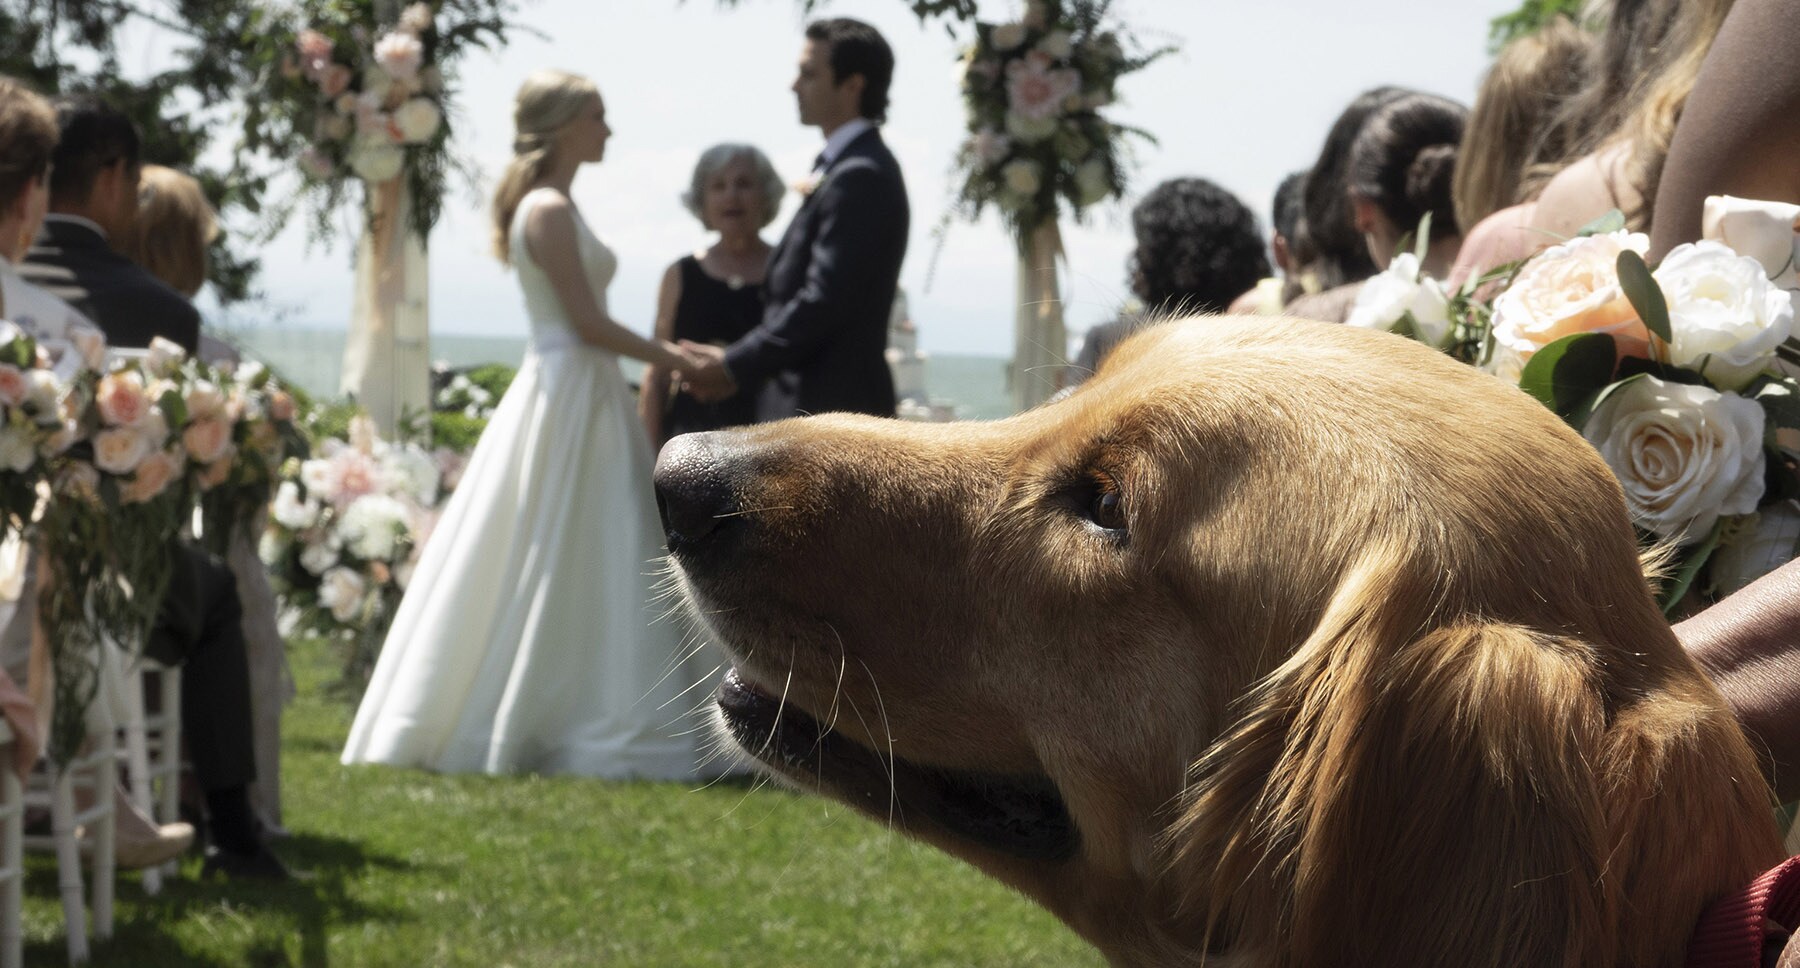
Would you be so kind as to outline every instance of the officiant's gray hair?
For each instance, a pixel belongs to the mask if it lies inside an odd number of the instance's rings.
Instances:
[[[681,196],[682,204],[709,229],[715,228],[707,222],[704,212],[704,192],[707,181],[730,164],[740,159],[748,161],[763,195],[764,207],[759,227],[765,227],[773,222],[778,212],[786,188],[769,158],[755,146],[739,143],[721,143],[706,149],[701,155],[694,169],[689,187]]]
[[[515,133],[514,156],[501,178],[493,200],[493,242],[495,255],[505,264],[510,264],[511,223],[520,201],[542,176],[558,131],[576,117],[590,98],[599,93],[594,83],[581,75],[559,70],[541,70],[533,73],[524,81],[515,97],[514,112]]]

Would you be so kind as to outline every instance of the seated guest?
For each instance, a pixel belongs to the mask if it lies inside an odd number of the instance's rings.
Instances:
[[[1319,320],[1342,321],[1347,315],[1362,281],[1376,272],[1361,231],[1356,227],[1347,192],[1347,172],[1350,150],[1369,115],[1381,106],[1412,92],[1403,88],[1384,86],[1368,90],[1351,102],[1334,122],[1308,174],[1303,192],[1301,245],[1307,253],[1298,270],[1315,282],[1316,290],[1294,298],[1285,309],[1286,314]]]
[[[87,322],[74,308],[20,278],[13,266],[24,254],[46,211],[51,161],[58,137],[55,115],[48,102],[15,81],[0,76],[0,317],[11,321],[38,338],[50,341],[63,337],[71,325]],[[12,683],[27,680],[35,615],[35,581],[23,579],[11,623],[0,622],[0,703],[18,739],[15,745],[16,766],[27,771],[41,746],[33,706]],[[125,868],[149,867],[168,861],[189,847],[195,833],[189,824],[178,822],[159,825],[141,813],[123,791],[115,791],[115,860]],[[23,562],[9,562],[10,567],[33,570],[29,555],[19,555]]]
[[[243,627],[249,658],[257,778],[250,791],[266,830],[280,831],[280,721],[283,704],[293,695],[293,683],[286,663],[285,644],[278,627],[278,605],[256,547],[265,519],[260,515],[236,529],[225,558],[233,573],[244,612]],[[198,182],[186,174],[162,166],[145,165],[140,182],[137,215],[121,246],[125,254],[191,301],[207,280],[209,249],[219,234],[216,215]],[[236,349],[202,331],[200,338],[200,358],[214,364],[238,362]]]
[[[121,252],[191,302],[207,280],[208,252],[220,233],[216,214],[199,183],[186,174],[158,165],[143,166],[138,193],[138,208],[132,227],[119,246]],[[237,363],[239,355],[233,346],[202,331],[199,338],[198,357],[209,363]]]
[[[110,246],[108,238],[128,238],[136,214],[140,142],[130,119],[97,99],[84,96],[58,102],[59,137],[51,175],[49,214],[23,268],[25,276],[87,311],[114,346],[142,347],[159,335],[194,351],[199,337],[199,315],[188,300]],[[206,872],[284,880],[288,871],[264,844],[249,798],[249,785],[256,779],[248,662],[241,621],[242,607],[230,568],[190,542],[180,541],[171,549],[169,586],[143,652],[158,661],[183,666],[182,718],[197,779],[205,797],[209,842]]]
[[[129,118],[86,94],[57,102],[57,119],[61,135],[51,176],[49,211],[21,269],[25,278],[70,304],[101,325],[111,346],[145,348],[156,335],[172,340],[192,354],[198,350],[200,315],[189,301],[113,247],[112,240],[126,238],[136,215],[140,172],[139,139]]]
[[[1257,285],[1234,300],[1228,311],[1235,314],[1280,315],[1286,303],[1306,290],[1306,285],[1295,271],[1295,247],[1298,241],[1302,198],[1306,172],[1293,172],[1281,181],[1273,197],[1270,248],[1275,272],[1280,274],[1260,279]]]
[[[1437,95],[1414,93],[1392,101],[1371,114],[1351,148],[1348,170],[1348,195],[1358,230],[1363,234],[1370,260],[1384,270],[1403,245],[1410,247],[1430,216],[1428,248],[1422,264],[1422,273],[1441,279],[1449,272],[1461,242],[1461,233],[1454,209],[1451,187],[1457,152],[1468,113],[1462,105]]]
[[[785,188],[768,158],[752,145],[720,144],[705,150],[698,162],[682,202],[707,230],[719,233],[716,243],[680,259],[666,269],[659,291],[655,328],[657,339],[729,346],[758,326],[764,313],[762,289],[771,247],[758,234],[777,214]],[[672,436],[755,422],[759,386],[739,386],[729,398],[704,403],[684,391],[671,396],[671,372],[653,364],[645,373],[639,400],[639,412],[652,446],[658,448]]]
[[[1143,197],[1131,211],[1135,246],[1131,261],[1131,288],[1145,310],[1090,329],[1066,382],[1072,385],[1093,374],[1116,344],[1139,326],[1180,315],[1223,312],[1233,299],[1270,272],[1255,214],[1232,193],[1203,178],[1178,178],[1161,183]]]

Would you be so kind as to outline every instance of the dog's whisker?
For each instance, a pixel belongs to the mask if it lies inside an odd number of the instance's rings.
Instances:
[[[797,506],[765,506],[763,507],[743,509],[737,511],[719,513],[712,516],[715,520],[781,510],[797,510]]]
[[[887,753],[887,771],[889,783],[889,822],[892,826],[894,813],[898,809],[897,782],[895,771],[893,745],[893,736],[879,685],[868,665],[859,658],[858,660],[869,680],[877,705],[882,727],[882,738],[886,741]]]

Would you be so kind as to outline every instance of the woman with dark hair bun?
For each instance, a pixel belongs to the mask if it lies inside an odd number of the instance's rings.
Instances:
[[[1440,96],[1418,93],[1391,102],[1371,114],[1351,148],[1348,170],[1348,197],[1357,230],[1362,233],[1370,257],[1376,266],[1385,268],[1403,241],[1418,234],[1423,220],[1429,215],[1429,247],[1422,271],[1442,279],[1452,267],[1461,239],[1452,193],[1456,155],[1469,112],[1463,105]]]

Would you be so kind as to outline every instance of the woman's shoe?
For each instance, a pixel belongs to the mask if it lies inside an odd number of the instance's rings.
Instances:
[[[114,857],[116,866],[121,869],[140,869],[156,866],[176,858],[194,843],[195,832],[192,826],[182,821],[161,825],[146,836],[137,835],[121,836],[125,829],[123,825],[115,828]],[[89,853],[92,849],[92,836],[85,827],[78,830],[78,839],[82,850]]]

